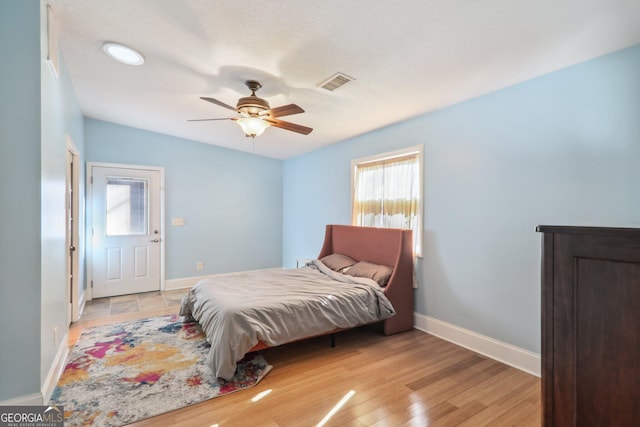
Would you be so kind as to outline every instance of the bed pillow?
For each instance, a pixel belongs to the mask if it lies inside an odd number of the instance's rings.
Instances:
[[[349,257],[345,255],[334,253],[324,257],[319,261],[322,261],[326,266],[335,271],[342,272],[346,269],[356,264],[356,261]]]
[[[364,261],[359,261],[344,273],[356,277],[363,277],[371,279],[377,282],[382,287],[386,286],[390,278],[394,268],[385,265],[375,264]]]

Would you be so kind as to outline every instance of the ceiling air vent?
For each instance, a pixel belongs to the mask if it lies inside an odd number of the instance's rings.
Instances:
[[[332,91],[349,82],[356,79],[354,79],[342,73],[338,72],[326,80],[320,83],[318,86],[327,90]]]

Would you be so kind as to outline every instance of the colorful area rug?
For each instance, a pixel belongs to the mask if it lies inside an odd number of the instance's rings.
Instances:
[[[239,363],[236,374],[230,382],[217,382],[205,362],[210,347],[198,323],[183,323],[177,314],[85,329],[71,353],[51,400],[50,405],[63,405],[65,413],[65,426],[120,426],[256,385],[272,368],[259,353],[250,353]]]

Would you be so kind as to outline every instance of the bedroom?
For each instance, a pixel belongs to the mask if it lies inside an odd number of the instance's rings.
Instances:
[[[325,224],[350,222],[349,167],[351,159],[423,143],[425,151],[425,195],[424,258],[418,263],[419,287],[416,293],[417,326],[424,328],[455,326],[521,349],[536,356],[540,351],[540,239],[533,227],[542,223],[639,226],[637,190],[640,174],[634,160],[640,158],[638,115],[640,111],[640,54],[637,28],[630,44],[618,46],[615,52],[435,111],[286,160],[256,156],[83,116],[68,73],[54,81],[46,65],[5,42],[11,40],[25,53],[41,52],[40,3],[2,1],[2,53],[14,61],[2,67],[2,183],[22,183],[20,190],[2,186],[2,282],[1,315],[2,322],[1,401],[41,394],[56,356],[51,329],[65,330],[63,247],[58,209],[63,202],[47,190],[59,190],[63,164],[61,143],[69,133],[85,161],[167,165],[167,185],[181,189],[167,199],[167,218],[182,216],[188,225],[227,224],[231,215],[233,227],[211,227],[216,237],[228,240],[226,229],[245,230],[242,241],[223,254],[206,252],[209,241],[191,242],[188,227],[178,230],[167,226],[167,237],[186,250],[167,247],[167,280],[196,276],[195,261],[203,261],[206,274],[277,266],[294,267],[297,259],[317,256]],[[202,190],[212,188],[247,209],[231,213],[216,208],[216,198],[203,199]],[[262,217],[256,223],[249,211],[259,209]]]

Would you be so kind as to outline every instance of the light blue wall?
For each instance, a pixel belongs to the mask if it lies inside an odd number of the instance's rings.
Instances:
[[[350,219],[350,182],[349,167],[351,159],[419,144],[425,147],[425,183],[424,258],[418,264],[420,287],[416,292],[416,312],[433,317],[535,352],[540,352],[540,237],[534,230],[537,224],[624,226],[640,227],[640,118],[640,46],[618,52],[438,111],[396,124],[318,151],[285,161],[283,171],[284,195],[283,264],[294,267],[296,259],[318,255],[325,223],[348,223]]]
[[[0,68],[0,234],[0,354],[0,400],[38,396],[53,364],[56,351],[66,345],[62,340],[67,330],[67,321],[65,258],[66,253],[64,220],[66,135],[72,136],[79,151],[83,149],[82,116],[62,58],[60,58],[60,79],[53,78],[44,59],[45,7],[39,0],[18,1],[0,0],[0,56],[7,59]],[[53,345],[53,327],[58,329],[58,346]]]
[[[83,128],[84,122],[77,98],[65,65],[63,53],[59,50],[57,78],[53,73],[47,61],[40,61],[41,79],[41,224],[41,373],[41,384],[46,380],[60,346],[67,344],[62,342],[68,328],[67,307],[67,251],[65,217],[66,195],[66,177],[67,139],[71,140],[80,153],[80,162],[83,155]],[[41,15],[41,58],[47,58],[46,6],[42,2]],[[84,243],[78,246],[80,266],[84,264]],[[76,278],[76,285],[81,288],[85,278],[82,270],[80,276]],[[77,190],[80,195],[84,194],[83,184]],[[78,241],[84,242],[83,229]],[[57,341],[54,346],[54,327],[56,331]],[[82,216],[76,219],[82,224]]]
[[[282,266],[282,165],[281,161],[138,129],[86,118],[85,125],[87,161],[155,166],[165,167],[166,197],[166,279],[177,279],[203,275]],[[184,217],[185,226],[171,226],[172,217]],[[195,270],[198,261],[204,262],[204,271]]]
[[[0,0],[0,55],[8,60],[0,67],[0,311],[0,400],[39,393],[55,352],[52,340],[53,326],[65,333],[66,307],[60,296],[66,294],[62,263],[64,256],[64,152],[66,134],[71,136],[86,160],[165,166],[167,190],[167,279],[259,268],[295,265],[296,259],[317,256],[326,223],[348,223],[350,216],[349,163],[354,158],[419,144],[425,145],[425,257],[419,264],[420,289],[416,291],[416,311],[534,351],[539,351],[540,298],[539,291],[540,238],[533,230],[537,223],[640,226],[640,201],[638,197],[640,145],[640,47],[628,49],[442,110],[410,120],[283,162],[90,119],[83,121],[62,57],[60,79],[54,79],[41,59],[42,3],[37,0]],[[168,226],[173,216],[185,217],[185,227]],[[205,263],[205,271],[195,271],[197,260]]]
[[[26,1],[0,0],[0,57],[4,59],[0,69],[0,237],[0,343],[0,400],[6,399],[39,391],[40,341],[40,191],[40,10],[38,1]]]

